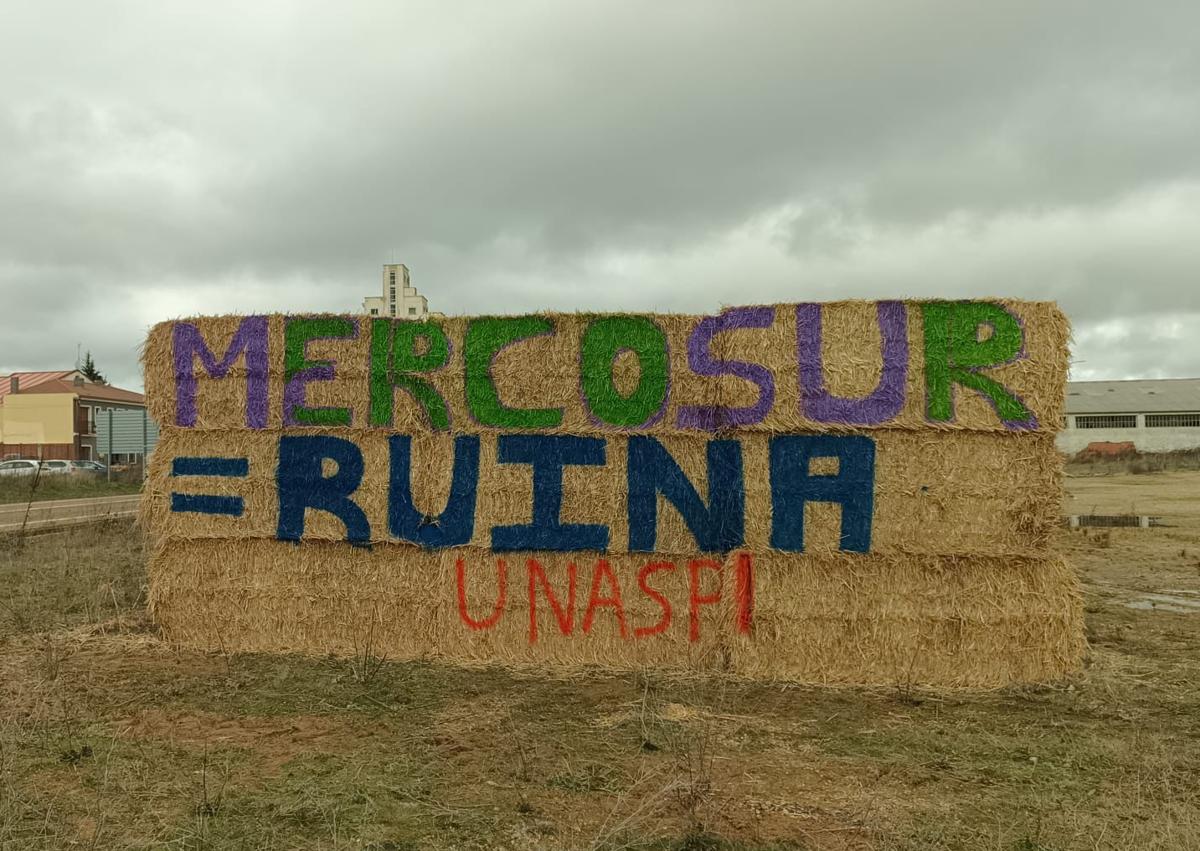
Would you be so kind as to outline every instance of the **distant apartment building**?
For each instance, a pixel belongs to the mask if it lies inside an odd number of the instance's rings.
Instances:
[[[427,299],[418,293],[417,289],[411,286],[408,268],[403,264],[385,264],[382,270],[382,296],[368,296],[363,303],[363,311],[370,316],[392,317],[417,320],[426,318],[429,314]]]
[[[8,458],[31,458],[77,460],[96,460],[106,453],[103,447],[97,445],[97,424],[105,411],[146,410],[143,394],[104,384],[91,382],[78,370],[41,372],[19,372],[0,377],[0,460]],[[123,462],[136,459],[121,457],[110,460]]]
[[[1058,449],[1070,455],[1080,452],[1093,443],[1131,443],[1140,452],[1161,452],[1200,447],[1200,379],[1156,379],[1151,380],[1095,381],[1069,382],[1066,403],[1066,418],[1057,440]]]

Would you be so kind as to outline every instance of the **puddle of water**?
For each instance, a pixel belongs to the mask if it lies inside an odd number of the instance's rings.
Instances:
[[[1200,595],[1196,592],[1179,590],[1172,593],[1153,593],[1145,594],[1139,599],[1125,603],[1125,607],[1140,610],[1150,610],[1189,614],[1200,614]]]
[[[1146,528],[1164,526],[1160,517],[1145,515],[1122,514],[1120,515],[1069,515],[1064,518],[1066,525],[1070,528],[1111,528],[1115,527]]]

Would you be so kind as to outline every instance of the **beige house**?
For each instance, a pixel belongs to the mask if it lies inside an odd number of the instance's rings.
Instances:
[[[392,317],[417,320],[424,319],[429,315],[427,299],[411,286],[408,268],[403,264],[387,264],[383,266],[382,281],[382,296],[368,296],[363,303],[363,312],[371,316]]]
[[[99,455],[96,443],[96,421],[99,413],[108,410],[145,410],[145,402],[142,394],[108,385],[90,382],[77,370],[43,372],[22,372],[0,377],[0,460],[11,458],[29,458],[83,460],[96,459]]]

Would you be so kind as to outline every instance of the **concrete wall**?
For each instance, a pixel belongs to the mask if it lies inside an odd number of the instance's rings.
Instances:
[[[415,287],[405,287],[402,293],[397,295],[397,310],[396,314],[398,318],[413,319],[425,318],[428,313],[427,299],[419,294]]]
[[[1060,451],[1073,455],[1086,448],[1088,444],[1095,442],[1133,442],[1138,450],[1144,452],[1163,452],[1186,449],[1200,448],[1200,427],[1160,427],[1146,428],[1144,415],[1138,414],[1136,428],[1075,428],[1075,415],[1068,416],[1068,428],[1060,431],[1057,437],[1057,445]]]
[[[395,318],[412,319],[422,319],[427,317],[429,312],[427,298],[419,293],[414,287],[405,287],[401,290],[398,286],[395,307]],[[366,297],[363,302],[363,312],[367,314],[382,317],[389,317],[393,316],[389,302],[384,297]],[[372,314],[372,309],[378,312]],[[410,309],[416,312],[411,314]]]

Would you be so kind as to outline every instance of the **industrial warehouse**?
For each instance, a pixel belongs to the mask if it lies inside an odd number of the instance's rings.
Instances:
[[[1133,444],[1126,449],[1141,452],[1170,452],[1200,447],[1200,378],[1109,381],[1077,381],[1068,383],[1065,423],[1056,441],[1061,452],[1074,456],[1096,444]]]

